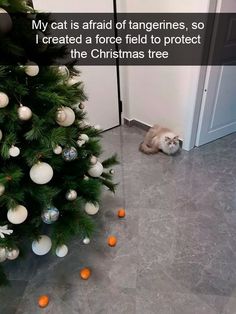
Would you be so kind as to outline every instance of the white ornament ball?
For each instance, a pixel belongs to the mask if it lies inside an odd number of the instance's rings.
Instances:
[[[12,20],[10,16],[7,11],[2,8],[0,8],[0,33],[3,33],[4,34],[10,31],[12,27]]]
[[[7,249],[6,256],[7,259],[10,260],[14,260],[19,256],[19,252],[20,252],[18,248],[13,248],[15,249]]]
[[[65,76],[66,76],[67,80],[69,78],[70,74],[69,69],[64,65],[60,66],[59,65],[58,69],[61,74]]]
[[[2,140],[3,134],[1,130],[0,131],[0,142]]]
[[[95,165],[97,162],[97,157],[96,156],[92,156],[90,159],[90,163],[93,165]]]
[[[39,67],[36,63],[32,62],[28,62],[25,67],[25,73],[29,76],[33,77],[37,75],[38,75],[39,71]]]
[[[90,243],[90,239],[87,237],[83,239],[83,243],[87,245],[88,244]]]
[[[84,180],[87,181],[89,180],[89,177],[85,175],[84,176]]]
[[[75,84],[80,82],[80,80],[79,76],[74,76],[70,78],[69,78],[67,82],[69,86],[70,85],[71,86]]]
[[[23,223],[26,219],[28,215],[28,212],[25,206],[21,205],[17,205],[15,208],[11,209],[8,210],[7,215],[8,220],[13,224],[19,224]]]
[[[6,260],[7,256],[6,255],[7,253],[5,248],[4,247],[0,247],[0,262],[4,262]]]
[[[40,162],[36,164],[30,169],[30,177],[33,182],[37,184],[45,184],[49,182],[52,179],[53,175],[53,171],[52,167],[48,164],[44,162]]]
[[[62,245],[56,248],[56,255],[59,257],[65,257],[67,255],[68,251],[68,247],[66,245]]]
[[[77,144],[80,148],[81,147],[85,144],[85,141],[83,140],[77,140]]]
[[[9,103],[9,99],[8,95],[2,92],[0,92],[0,108],[2,108],[6,107]]]
[[[65,120],[64,118],[62,122],[62,119],[57,119],[57,123],[62,126],[66,127],[72,125],[74,123],[75,119],[75,114],[73,110],[69,107],[64,107],[60,110],[64,111],[66,118],[65,116]]]
[[[32,242],[32,249],[35,254],[41,256],[47,254],[50,250],[52,246],[52,244],[51,240],[48,236],[44,235],[41,235],[38,241],[36,240]]]
[[[54,153],[58,155],[62,153],[62,147],[58,145],[59,146],[56,146],[53,150]]]
[[[82,141],[88,142],[89,140],[89,138],[87,134],[82,134],[79,136],[79,140],[84,140]]]
[[[32,112],[30,108],[26,106],[22,106],[22,104],[18,109],[18,116],[20,120],[25,121],[31,119],[32,115]]]
[[[77,192],[76,191],[71,189],[72,190],[69,190],[66,194],[66,198],[67,200],[72,201],[76,199],[77,197]]]
[[[103,174],[103,166],[100,162],[96,161],[98,162],[90,168],[88,172],[90,176],[94,177],[98,177],[101,176],[102,172]]]
[[[94,204],[90,202],[87,202],[85,205],[85,212],[90,215],[94,215],[98,213],[97,212],[99,211],[99,204],[97,203]]]
[[[2,196],[4,194],[5,190],[5,186],[2,184],[0,184],[0,196]]]
[[[18,147],[14,146],[12,146],[9,150],[9,155],[12,157],[17,157],[20,153],[20,149]]]

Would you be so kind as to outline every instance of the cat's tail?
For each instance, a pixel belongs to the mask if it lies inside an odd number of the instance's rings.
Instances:
[[[139,150],[144,153],[147,154],[153,154],[158,153],[158,149],[154,147],[150,147],[143,142],[142,142],[139,147]]]

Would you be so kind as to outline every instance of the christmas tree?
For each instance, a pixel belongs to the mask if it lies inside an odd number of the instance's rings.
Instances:
[[[98,159],[101,153],[100,138],[100,129],[91,126],[86,122],[83,102],[86,98],[80,80],[77,66],[72,64],[52,66],[54,60],[64,57],[66,53],[66,47],[61,47],[50,45],[44,47],[35,44],[34,40],[36,31],[32,29],[32,18],[37,20],[38,16],[36,12],[22,0],[0,0],[0,56],[1,60],[0,73],[0,262],[16,259],[21,252],[27,239],[31,241],[33,252],[38,255],[43,255],[52,250],[57,256],[62,257],[66,255],[68,250],[67,245],[72,237],[79,236],[87,243],[92,235],[95,225],[94,215],[98,212],[101,192],[104,185],[114,192],[115,185],[112,181],[112,172],[107,169],[117,163],[115,155],[101,163]],[[0,283],[5,284],[7,280],[1,263],[0,274]],[[40,20],[50,21],[50,15],[40,15]],[[42,60],[47,60],[47,65],[42,65]]]

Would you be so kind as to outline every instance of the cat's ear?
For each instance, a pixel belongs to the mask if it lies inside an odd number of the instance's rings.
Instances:
[[[174,139],[175,140],[179,140],[179,136],[175,136]]]
[[[165,141],[167,142],[171,140],[169,137],[165,136]]]

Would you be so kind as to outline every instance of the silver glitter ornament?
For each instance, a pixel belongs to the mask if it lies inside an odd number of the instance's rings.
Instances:
[[[76,148],[72,147],[68,148],[65,148],[62,152],[62,156],[65,161],[71,161],[75,160],[78,156],[78,154]]]
[[[71,189],[72,190],[69,190],[66,194],[66,198],[68,201],[72,201],[76,199],[77,197],[77,192],[76,191]]]
[[[55,207],[49,207],[43,211],[41,217],[44,223],[49,224],[51,224],[58,220],[59,216],[59,210]]]

